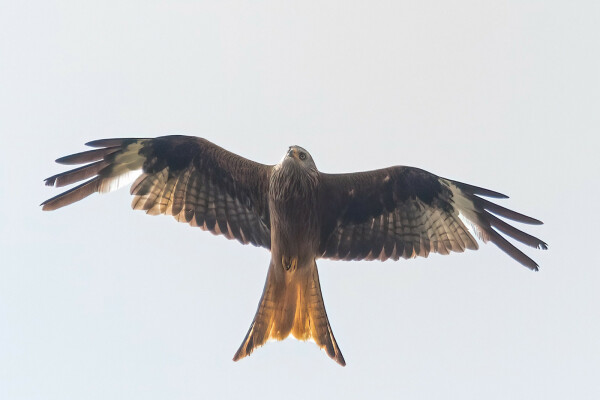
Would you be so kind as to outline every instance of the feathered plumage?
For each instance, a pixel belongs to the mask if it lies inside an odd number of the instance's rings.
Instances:
[[[54,210],[76,202],[96,192],[108,192],[131,182],[132,207],[152,215],[163,214],[174,216],[177,220],[241,242],[263,247],[271,250],[271,261],[264,290],[257,312],[246,337],[233,360],[243,358],[270,339],[282,340],[291,334],[301,340],[312,339],[342,366],[345,362],[331,330],[321,295],[316,259],[325,258],[340,260],[383,260],[427,256],[432,252],[444,254],[478,248],[477,242],[465,224],[470,224],[481,240],[491,242],[527,268],[537,270],[538,265],[502,235],[532,247],[547,249],[546,243],[512,226],[499,217],[527,224],[542,224],[537,220],[488,201],[485,197],[502,199],[508,197],[490,190],[440,177],[420,169],[399,166],[373,171],[344,174],[327,174],[318,171],[309,152],[293,145],[278,165],[265,165],[254,162],[227,151],[202,138],[179,136],[166,136],[153,139],[104,139],[86,143],[96,149],[56,159],[58,163],[69,165],[86,165],[45,179],[47,185],[60,187],[84,181],[77,186],[42,203],[43,210]]]

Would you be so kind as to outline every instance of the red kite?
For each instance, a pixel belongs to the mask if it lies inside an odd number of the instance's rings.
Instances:
[[[80,200],[96,192],[105,192],[115,189],[134,173],[137,177],[130,190],[134,196],[132,207],[152,215],[165,214],[174,216],[177,220],[232,239],[270,249],[271,258],[265,286],[255,317],[243,342],[234,357],[237,362],[270,339],[283,340],[291,334],[301,340],[311,339],[341,366],[345,362],[330,327],[322,298],[316,262],[318,258],[341,260],[380,260],[425,257],[431,252],[445,254],[478,248],[478,244],[463,222],[467,221],[481,240],[491,242],[528,269],[538,270],[537,264],[505,239],[503,234],[532,247],[547,249],[546,243],[508,224],[501,217],[528,224],[542,224],[537,220],[502,207],[483,198],[507,198],[503,194],[437,176],[421,169],[399,166],[365,172],[342,174],[326,174],[318,170],[310,154],[300,146],[291,146],[282,161],[275,165],[265,165],[251,161],[223,149],[202,138],[179,136],[166,136],[153,139],[103,139],[86,144],[97,149],[62,157],[56,161],[62,164],[86,164],[81,167],[46,178],[46,185],[59,187],[86,180],[81,184],[42,203],[44,210],[54,210]]]

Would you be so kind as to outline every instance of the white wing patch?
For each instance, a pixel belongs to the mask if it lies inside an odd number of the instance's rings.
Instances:
[[[145,141],[140,141],[128,145],[123,151],[116,155],[110,171],[100,182],[98,192],[103,193],[111,192],[134,182],[141,173],[145,158],[138,153],[143,146]]]
[[[447,185],[452,192],[452,199],[455,207],[458,211],[458,216],[470,232],[485,243],[487,243],[489,239],[488,235],[484,230],[480,228],[477,222],[478,220],[477,212],[473,203],[458,187],[451,182],[445,179],[441,179],[442,182]]]

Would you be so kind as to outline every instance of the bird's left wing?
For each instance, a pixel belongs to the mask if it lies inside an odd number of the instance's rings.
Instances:
[[[321,257],[344,260],[362,260],[410,258],[420,256],[427,257],[430,252],[445,254],[478,248],[478,244],[465,225],[461,217],[470,223],[479,237],[485,242],[489,241],[528,268],[537,270],[538,264],[506,240],[502,233],[524,244],[543,249],[547,248],[546,243],[508,224],[497,216],[528,224],[542,224],[538,220],[502,207],[481,197],[504,198],[508,196],[489,190],[439,177],[421,169],[399,166],[379,170],[347,174],[321,174],[319,197],[321,232],[319,253]]]
[[[230,152],[202,138],[183,136],[165,136],[152,139],[105,139],[86,143],[96,149],[59,158],[57,162],[63,164],[87,164],[81,167],[49,177],[45,181],[47,185],[60,187],[89,179],[81,184],[42,203],[43,210],[54,210],[78,201],[94,193],[111,191],[134,180],[130,190],[133,196],[132,207],[153,215],[160,214],[172,215],[178,220],[244,243],[270,248],[270,226],[267,194],[271,167],[251,161]]]

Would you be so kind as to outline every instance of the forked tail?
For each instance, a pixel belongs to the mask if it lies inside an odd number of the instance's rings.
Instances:
[[[313,260],[311,265],[299,266],[290,271],[286,271],[280,266],[275,265],[272,260],[263,292],[256,314],[248,332],[240,347],[232,360],[237,361],[251,354],[254,349],[263,345],[270,339],[283,340],[291,334],[296,338],[303,341],[311,339],[333,359],[341,365],[345,366],[345,361],[331,330],[323,302],[316,264]]]

